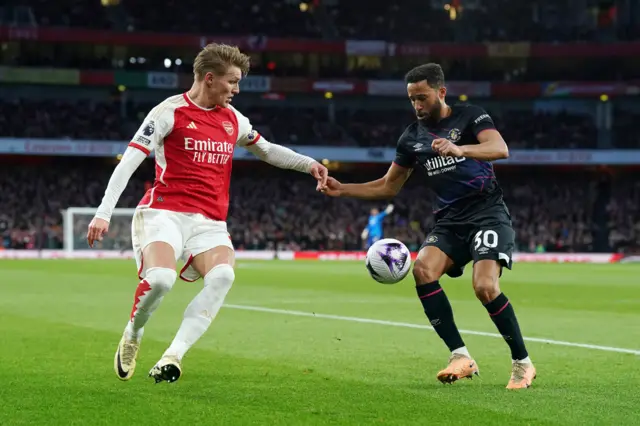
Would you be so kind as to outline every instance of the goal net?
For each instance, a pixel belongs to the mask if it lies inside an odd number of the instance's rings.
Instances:
[[[86,237],[89,223],[93,218],[97,210],[96,208],[76,207],[70,207],[62,212],[63,216],[64,250],[70,254],[74,252],[92,250],[96,252],[107,256],[110,254],[119,257],[123,255],[128,256],[132,255],[131,230],[131,224],[135,209],[131,208],[115,208],[110,221],[109,230],[101,242],[97,241],[92,249],[88,245]]]

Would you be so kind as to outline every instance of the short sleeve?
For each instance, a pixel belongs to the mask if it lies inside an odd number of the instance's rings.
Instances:
[[[261,136],[252,126],[249,119],[233,107],[231,107],[236,116],[238,124],[238,135],[237,139],[236,144],[241,147],[245,147],[250,146],[256,143],[260,140]]]
[[[475,137],[482,131],[489,129],[495,129],[495,125],[492,119],[488,113],[482,108],[471,104],[468,108],[470,115],[470,129]]]
[[[166,103],[161,103],[152,109],[145,118],[143,122],[131,140],[129,146],[136,148],[148,155],[152,151],[158,146],[162,144],[164,139],[172,130],[174,123],[174,108]]]
[[[411,138],[407,129],[400,137],[396,149],[396,153],[394,163],[402,167],[407,168],[413,168],[415,164],[416,158],[414,154],[409,150],[409,143]]]

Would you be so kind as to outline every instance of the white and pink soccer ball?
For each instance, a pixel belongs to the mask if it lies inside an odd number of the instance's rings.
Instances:
[[[411,254],[408,248],[401,241],[391,238],[386,238],[377,241],[371,245],[367,252],[365,263],[368,271],[372,278],[376,281],[383,284],[394,284],[405,278],[411,267]]]

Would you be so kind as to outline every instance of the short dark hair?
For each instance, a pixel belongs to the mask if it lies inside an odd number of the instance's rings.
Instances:
[[[410,70],[405,76],[405,80],[406,84],[415,83],[426,80],[428,85],[432,88],[437,89],[444,86],[445,82],[444,73],[441,66],[436,63],[428,63],[416,67]]]

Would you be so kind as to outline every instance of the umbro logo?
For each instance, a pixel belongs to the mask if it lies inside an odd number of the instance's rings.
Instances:
[[[421,149],[421,148],[425,145],[421,143],[417,143],[413,145],[413,148],[417,150]]]
[[[193,121],[187,126],[187,128],[192,129],[197,129],[197,127]]]

